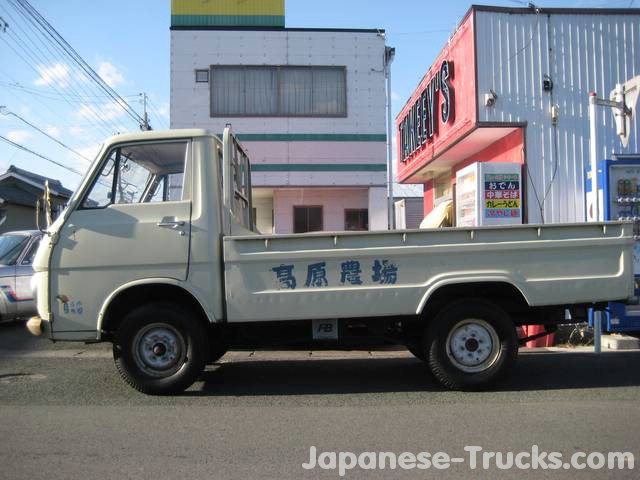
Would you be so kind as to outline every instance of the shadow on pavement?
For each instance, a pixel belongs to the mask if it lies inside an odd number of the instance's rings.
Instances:
[[[369,359],[354,359],[245,361],[222,363],[206,371],[201,378],[204,384],[201,390],[185,392],[186,396],[249,396],[282,395],[336,394],[445,391],[432,377],[426,365],[414,358],[373,358]],[[521,353],[514,373],[497,385],[495,390],[504,392],[515,391],[554,390],[640,386],[640,351],[627,352],[608,352],[598,357],[591,353],[565,353],[559,352]]]

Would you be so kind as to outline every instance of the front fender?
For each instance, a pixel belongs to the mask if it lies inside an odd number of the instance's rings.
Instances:
[[[96,340],[102,340],[102,328],[105,316],[113,300],[121,293],[133,287],[144,285],[169,285],[179,287],[188,293],[198,302],[210,323],[216,323],[217,321],[212,310],[204,300],[188,283],[170,278],[148,278],[135,280],[122,285],[109,294],[103,303],[98,314]]]

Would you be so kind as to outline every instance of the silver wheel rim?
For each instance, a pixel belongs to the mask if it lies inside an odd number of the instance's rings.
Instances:
[[[480,319],[466,319],[457,323],[451,330],[446,341],[447,355],[455,367],[466,373],[475,373],[483,371],[491,367],[499,356],[501,345],[497,332],[489,323]]]
[[[146,326],[138,332],[133,341],[133,347],[134,359],[138,367],[143,371],[153,377],[167,377],[178,371],[184,364],[186,360],[186,343],[181,333],[171,325],[163,323],[156,323]]]

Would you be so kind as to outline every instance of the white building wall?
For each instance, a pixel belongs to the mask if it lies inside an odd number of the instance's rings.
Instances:
[[[387,187],[378,187],[376,188],[370,188],[368,192],[369,224],[369,230],[388,230],[388,218]]]
[[[373,32],[339,32],[293,31],[173,30],[171,36],[171,128],[201,127],[221,133],[226,123],[230,123],[249,151],[254,167],[254,186],[361,186],[382,185],[386,184],[385,86],[383,70],[384,37]],[[336,118],[249,117],[239,118],[210,118],[209,84],[195,82],[195,69],[207,69],[212,65],[312,65],[345,66],[347,78],[347,116]],[[282,164],[324,164],[321,170],[296,171],[294,166],[290,171]],[[325,164],[360,164],[350,170],[343,168],[332,169]]]
[[[585,221],[585,169],[589,162],[588,92],[596,91],[599,97],[607,97],[615,85],[640,74],[640,15],[593,13],[572,14],[558,13],[525,14],[478,11],[476,19],[476,47],[477,53],[479,121],[484,122],[526,122],[527,196],[529,223],[541,222],[541,203],[545,222]],[[610,158],[612,153],[640,153],[639,122],[636,114],[628,148],[624,149],[615,133],[612,110],[598,107],[598,149],[601,159]],[[499,97],[494,107],[484,107],[484,96],[492,88]],[[550,106],[558,104],[560,112],[557,129],[551,124]],[[554,85],[552,93],[542,91],[544,74],[550,75]]]
[[[293,212],[295,206],[323,206],[323,226],[325,231],[341,231],[345,229],[345,209],[365,209],[370,208],[369,215],[370,230],[372,213],[367,189],[359,188],[351,188],[349,189],[279,189],[274,192],[275,230],[281,234],[293,233]]]

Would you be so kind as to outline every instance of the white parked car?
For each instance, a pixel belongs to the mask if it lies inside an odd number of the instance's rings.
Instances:
[[[8,232],[0,235],[0,321],[7,321],[22,318],[27,318],[36,314],[36,308],[30,284],[33,273],[32,262],[42,237],[41,231],[22,231]]]

